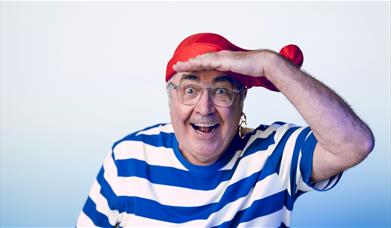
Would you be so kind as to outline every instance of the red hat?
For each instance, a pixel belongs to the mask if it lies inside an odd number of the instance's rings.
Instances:
[[[221,35],[210,33],[199,33],[190,36],[183,40],[176,49],[173,56],[170,60],[167,65],[166,72],[166,82],[177,72],[173,69],[173,65],[179,61],[186,61],[191,58],[198,56],[198,55],[210,52],[217,52],[222,50],[239,51],[250,51],[239,47],[233,44]],[[255,86],[261,86],[273,91],[279,91],[266,77],[255,77],[231,72],[232,75],[245,86],[248,88]],[[283,56],[299,67],[303,64],[303,54],[299,47],[295,45],[291,44],[284,47],[280,50],[279,54]]]

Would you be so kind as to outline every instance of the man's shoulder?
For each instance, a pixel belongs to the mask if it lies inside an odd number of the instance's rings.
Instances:
[[[131,166],[140,167],[144,167],[150,165],[164,166],[167,162],[166,156],[172,154],[176,144],[176,140],[171,123],[159,123],[134,132],[127,135],[113,144],[111,154],[119,172],[126,172]]]
[[[113,149],[118,145],[122,143],[133,141],[149,144],[160,144],[174,136],[174,131],[171,123],[159,123],[151,126],[146,127],[142,129],[131,133],[127,135],[113,144]]]
[[[262,124],[253,129],[247,129],[247,135],[249,142],[254,142],[254,140],[259,139],[257,138],[263,139],[272,137],[274,141],[278,141],[282,139],[284,136],[289,135],[294,131],[298,129],[304,129],[305,127],[300,126],[296,124],[279,121],[276,121],[271,124],[265,125],[267,124]]]
[[[248,129],[248,131],[253,132],[255,132],[254,133],[258,131],[258,132],[269,131],[280,131],[286,129],[294,128],[299,127],[298,125],[290,123],[280,121],[276,121],[271,124],[261,124],[256,127],[257,128],[252,129]]]
[[[174,133],[173,127],[171,123],[160,123],[149,126],[143,129],[132,133],[127,136],[129,136],[133,135],[138,136],[142,135],[146,136],[151,135],[158,135],[162,133],[171,134],[169,133]]]

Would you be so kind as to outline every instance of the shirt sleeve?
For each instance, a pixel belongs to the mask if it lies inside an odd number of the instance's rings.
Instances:
[[[117,225],[119,220],[119,212],[117,209],[117,197],[113,191],[111,185],[115,180],[117,176],[117,171],[115,163],[114,155],[111,151],[106,157],[103,164],[91,189],[88,197],[85,203],[77,221],[77,227],[113,227]]]
[[[313,155],[317,141],[310,127],[300,127],[288,124],[283,124],[277,131],[277,135],[280,135],[281,139],[280,142],[285,143],[281,160],[280,169],[280,173],[284,178],[284,182],[290,194],[295,198],[306,192],[314,190],[321,191],[329,190],[337,184],[342,174],[341,173],[330,178],[316,183],[311,181]]]
[[[298,163],[300,164],[296,168],[296,180],[297,190],[296,192],[300,194],[300,191],[306,192],[311,190],[322,191],[326,191],[332,189],[339,181],[342,175],[342,172],[336,175],[324,180],[317,182],[313,182],[311,179],[313,158],[313,154],[317,143],[317,140],[309,127],[307,127],[304,134],[305,136],[301,144],[302,144],[298,158]]]

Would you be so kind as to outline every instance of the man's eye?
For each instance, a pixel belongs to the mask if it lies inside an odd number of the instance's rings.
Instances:
[[[227,89],[221,88],[217,88],[216,91],[216,95],[226,95],[227,93]]]
[[[185,88],[185,93],[188,94],[193,94],[195,92],[194,88],[190,87],[186,87],[188,88]]]

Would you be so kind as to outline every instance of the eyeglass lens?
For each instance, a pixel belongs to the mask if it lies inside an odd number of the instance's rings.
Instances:
[[[220,106],[229,106],[232,102],[235,94],[233,86],[230,82],[223,81],[216,83],[211,87],[203,87],[197,83],[191,82],[183,82],[178,86],[177,91],[179,98],[183,104],[188,105],[194,105],[199,102],[201,96],[205,90],[207,90],[213,101],[215,105]]]

